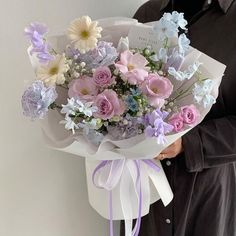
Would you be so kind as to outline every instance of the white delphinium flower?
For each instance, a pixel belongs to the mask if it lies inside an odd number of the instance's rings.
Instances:
[[[72,130],[72,133],[75,134],[75,129],[79,129],[79,126],[76,124],[75,123],[69,115],[66,115],[65,118],[65,120],[60,121],[60,124],[65,124],[65,129],[70,130]]]
[[[93,114],[94,113],[98,111],[98,108],[96,106],[92,106],[93,104],[93,102],[88,102],[82,103],[84,102],[79,101],[79,106],[78,110],[82,113],[89,117],[91,117]]]
[[[121,37],[118,44],[117,48],[117,52],[120,53],[125,52],[123,51],[129,50],[129,41],[128,37],[122,38],[124,37]]]
[[[71,129],[73,133],[75,132],[75,128],[77,129],[81,128],[85,128],[85,124],[81,123],[76,124],[73,119],[73,116],[75,116],[79,113],[81,113],[86,116],[89,117],[91,117],[93,113],[97,111],[97,107],[93,106],[93,102],[84,102],[77,98],[71,97],[73,98],[67,99],[68,101],[66,105],[62,105],[61,113],[64,114],[65,114],[65,120],[60,122],[60,123],[65,124],[65,128],[69,130]],[[91,126],[92,122],[90,125]]]
[[[210,94],[213,88],[213,81],[210,79],[206,79],[208,80],[205,80],[195,84],[193,89],[192,92],[197,103],[202,104],[203,104],[204,108],[208,107],[216,102],[215,98]]]
[[[97,111],[98,108],[94,106],[93,107],[93,102],[86,102],[82,101],[78,98],[71,97],[73,98],[68,99],[67,98],[68,102],[66,105],[62,105],[62,108],[61,113],[65,114],[74,115],[78,112],[81,113],[82,113],[86,116],[91,117],[93,113]]]
[[[174,76],[176,80],[182,81],[187,79],[187,80],[191,79],[194,74],[198,71],[199,67],[202,63],[201,63],[197,61],[198,62],[196,62],[192,65],[189,66],[187,70],[183,71],[175,71],[177,70],[173,67],[169,67],[168,72],[170,75]]]
[[[159,39],[162,40],[176,36],[179,31],[178,29],[179,27],[184,30],[186,30],[187,21],[184,19],[184,15],[183,13],[179,13],[175,11],[171,13],[164,13],[163,17],[155,24],[153,29],[154,29],[155,32],[159,33]]]
[[[83,16],[83,17],[76,19],[72,22],[71,23],[68,29],[68,35],[74,44],[76,49],[77,49],[82,53],[86,53],[86,52],[95,48],[97,44],[98,38],[101,38],[101,34],[102,28],[97,26],[98,22],[96,21],[92,21],[90,17],[86,16]]]
[[[166,63],[168,58],[167,54],[168,52],[168,50],[164,48],[161,48],[159,51],[159,59],[164,63]]]
[[[36,74],[38,79],[43,81],[46,86],[54,86],[57,84],[64,84],[65,80],[65,78],[64,74],[69,70],[69,66],[67,62],[64,54],[60,55],[56,55],[55,59],[51,61],[46,65],[42,65],[37,69]]]
[[[187,74],[185,72],[179,71],[175,71],[177,70],[173,67],[169,67],[168,72],[169,74],[173,76],[176,80],[182,81],[186,79],[187,79]]]
[[[166,63],[168,59],[168,54],[167,56],[168,50],[165,48],[160,48],[159,53],[157,54],[155,54],[149,57],[150,59],[156,62],[159,61],[163,61],[161,62]]]
[[[203,103],[204,108],[206,108],[210,106],[216,102],[216,100],[212,95],[208,94],[206,94],[202,100],[202,105]]]
[[[158,34],[160,40],[165,40],[166,38],[170,38],[176,36],[177,36],[178,30],[178,29],[177,25],[173,23],[174,22],[168,20],[164,18],[161,18],[160,21],[159,21],[154,25],[153,30]]]
[[[171,12],[173,13],[164,13],[163,18],[166,20],[171,21],[176,24],[176,26],[181,28],[182,29],[186,30],[187,21],[184,19],[184,15],[183,13],[179,13],[176,11]]]
[[[68,102],[66,105],[62,105],[61,113],[63,114],[74,115],[75,115],[77,107],[75,98],[71,97],[73,98],[67,99],[67,103]]]
[[[177,11],[173,11],[175,12],[172,12],[172,21],[182,29],[186,30],[187,21],[184,19],[184,13],[178,13]]]
[[[179,52],[182,56],[183,55],[189,50],[190,41],[186,36],[185,34],[181,34],[178,39]]]

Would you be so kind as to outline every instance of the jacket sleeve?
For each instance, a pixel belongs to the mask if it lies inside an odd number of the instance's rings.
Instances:
[[[134,18],[138,20],[139,22],[143,23],[150,22],[154,21],[159,20],[159,19],[161,15],[160,11],[161,5],[161,0],[150,0],[142,5],[136,12],[133,17]]]
[[[183,142],[185,159],[187,170],[190,172],[200,171],[206,168],[210,168],[215,167],[236,161],[236,116],[232,115],[226,117],[210,120],[203,122],[194,128],[182,137]]]

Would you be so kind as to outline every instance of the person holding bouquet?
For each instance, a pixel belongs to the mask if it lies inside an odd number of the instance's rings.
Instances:
[[[134,17],[141,22],[150,22],[158,20],[164,12],[170,12],[174,11],[184,12],[185,18],[189,21],[188,30],[188,35],[191,41],[191,45],[196,48],[225,64],[227,68],[220,87],[219,96],[216,103],[206,117],[203,122],[194,128],[180,139],[164,150],[156,158],[163,161],[161,162],[174,194],[174,200],[166,207],[159,201],[151,205],[149,214],[143,217],[139,236],[195,236],[199,235],[226,236],[232,236],[236,235],[236,205],[235,201],[236,197],[236,108],[235,104],[236,98],[235,92],[236,82],[236,34],[233,29],[236,18],[236,4],[234,0],[214,0],[210,1],[200,0],[186,1],[188,0],[151,0],[139,8]],[[124,236],[124,228],[122,223],[120,235]]]

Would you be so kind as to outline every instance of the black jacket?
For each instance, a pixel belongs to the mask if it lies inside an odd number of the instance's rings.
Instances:
[[[176,10],[185,12],[190,22],[188,35],[191,41],[191,45],[219,61],[227,65],[227,68],[221,85],[218,99],[205,119],[202,123],[193,129],[183,137],[184,153],[172,159],[161,161],[174,194],[174,200],[166,207],[159,201],[153,204],[148,215],[142,218],[142,222],[140,236],[236,236],[236,3],[232,0],[213,0],[211,6],[207,2],[203,3],[199,0],[180,0],[170,2],[167,0],[152,0],[143,5],[136,13],[134,17],[141,22],[146,22],[158,20],[162,16],[163,12]],[[198,10],[199,5],[193,8],[187,5],[190,1],[193,6],[197,2],[202,4]],[[124,228],[122,223],[121,228],[121,235],[124,236]]]

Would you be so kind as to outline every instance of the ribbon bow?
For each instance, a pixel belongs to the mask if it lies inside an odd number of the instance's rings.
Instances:
[[[125,221],[125,236],[138,236],[140,229],[141,224],[142,208],[142,191],[141,174],[142,168],[140,167],[142,162],[157,172],[161,169],[154,163],[150,160],[130,160],[122,159],[120,160],[113,160],[101,161],[97,166],[93,172],[92,177],[93,184],[97,187],[103,189],[107,190],[109,193],[109,208],[110,236],[113,236],[113,220],[112,197],[112,191],[117,185],[121,181],[125,181],[125,178],[121,178],[124,173],[124,166],[128,164],[128,167],[135,167],[136,172],[130,170],[130,173],[134,182],[135,189],[138,199],[138,213],[136,223],[132,230],[132,221],[133,221],[131,205],[128,199],[127,200],[127,195],[129,190],[129,186],[123,185],[127,187],[126,191],[120,193],[121,195],[121,203]]]

